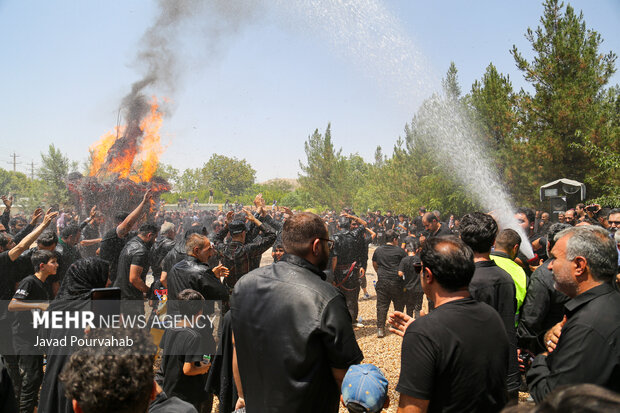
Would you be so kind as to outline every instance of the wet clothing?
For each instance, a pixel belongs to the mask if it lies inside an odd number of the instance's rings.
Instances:
[[[116,226],[103,235],[100,247],[100,258],[101,258],[109,262],[110,266],[110,280],[114,283],[117,276],[118,261],[120,254],[129,238],[129,235],[124,238],[120,238],[117,233]]]
[[[154,280],[158,280],[161,276],[162,270],[162,263],[168,252],[172,250],[175,246],[175,242],[167,237],[162,236],[158,238],[153,246],[151,254],[151,261],[150,263]]]
[[[227,287],[221,283],[207,264],[202,263],[192,256],[187,256],[187,258],[176,264],[174,266],[168,274],[168,295],[171,300],[176,300],[179,293],[186,289],[192,289],[202,294],[205,300],[218,300],[227,301],[229,296]],[[169,311],[174,314],[177,310],[175,301],[169,301]]]
[[[13,344],[14,348],[18,354],[33,354],[33,347],[36,342],[37,332],[33,327],[33,321],[32,310],[28,311],[16,311],[12,329],[13,331]],[[51,298],[51,290],[48,283],[42,281],[32,274],[22,280],[19,284],[13,298],[17,300],[31,302],[48,302]]]
[[[60,238],[56,247],[56,253],[58,258],[58,262],[59,266],[55,275],[49,277],[49,282],[56,282],[61,283],[68,268],[76,261],[82,257],[77,247],[68,245]]]
[[[117,277],[113,286],[121,288],[121,300],[143,301],[143,292],[136,288],[130,281],[130,269],[133,264],[142,268],[140,277],[144,282],[149,269],[150,255],[150,246],[142,240],[138,235],[129,240],[121,252],[118,262],[117,273]],[[127,312],[143,312],[144,308],[140,309],[138,303],[131,303],[127,308]]]
[[[404,276],[404,284],[403,303],[406,309],[406,313],[410,316],[415,314],[416,318],[418,317],[422,308],[424,292],[423,291],[420,282],[420,276],[419,271],[416,270],[416,266],[421,265],[419,257],[415,256],[406,256],[401,261],[399,265],[399,272],[403,272]]]
[[[554,288],[553,274],[548,268],[549,260],[547,260],[534,271],[530,279],[527,292],[521,311],[519,324],[517,328],[517,335],[519,347],[528,349],[536,354],[545,351],[545,346],[543,342],[543,336],[549,329],[562,320],[565,310],[564,305],[570,298]]]
[[[298,256],[285,254],[279,262],[253,271],[243,277],[236,285],[231,300],[232,321],[241,380],[248,410],[258,412],[317,412],[338,413],[340,390],[333,376],[331,368],[346,369],[351,365],[359,363],[363,357],[352,328],[352,321],[341,293],[331,285],[325,282],[325,274],[312,264]]]
[[[82,233],[82,240],[91,240],[101,238],[100,230],[99,226],[94,225],[91,223],[83,228]],[[99,244],[95,244],[87,246],[80,246],[81,255],[84,257],[95,257],[97,249],[99,248]]]
[[[440,223],[440,227],[435,232],[431,233],[429,233],[426,237],[427,239],[435,237],[444,236],[448,236],[453,235],[451,231],[446,223]]]
[[[620,392],[620,294],[608,283],[603,283],[571,299],[565,304],[567,321],[564,326],[555,350],[547,356],[541,354],[535,358],[527,376],[530,393],[536,402],[540,402],[545,396],[559,386],[586,383],[596,384],[615,392]]]
[[[408,327],[403,338],[402,346],[400,375],[396,391],[418,399],[429,400],[428,412],[499,412],[507,402],[506,384],[509,344],[503,324],[496,311],[486,304],[478,302],[470,298],[464,298],[443,304],[427,315],[417,320]]]
[[[162,271],[163,272],[169,273],[173,266],[187,257],[185,250],[185,241],[181,241],[176,243],[170,251],[166,254],[161,263]]]
[[[504,324],[508,338],[510,347],[508,373],[508,392],[515,392],[519,387],[519,370],[517,356],[517,345],[515,323],[516,301],[516,288],[514,282],[508,273],[502,269],[493,261],[480,261],[475,263],[475,271],[472,279],[469,285],[469,291],[474,299],[481,302],[487,303],[497,311]]]
[[[222,263],[229,270],[229,274],[224,281],[229,288],[233,288],[237,281],[251,270],[253,265],[256,265],[256,260],[260,261],[261,255],[272,246],[276,238],[276,231],[268,224],[264,221],[259,228],[260,234],[251,241],[244,243],[236,241],[231,241],[228,243],[223,243],[229,228],[225,227],[217,233],[214,239],[215,243],[215,247],[221,257]]]
[[[352,230],[339,233],[333,237],[335,242],[333,254],[337,259],[334,275],[334,282],[344,295],[351,316],[354,321],[357,320],[359,308],[358,301],[360,288],[359,269],[365,265],[367,261],[367,246],[365,236],[366,230],[364,226],[360,226]],[[352,270],[353,263],[356,263]],[[363,264],[364,256],[366,260]]]

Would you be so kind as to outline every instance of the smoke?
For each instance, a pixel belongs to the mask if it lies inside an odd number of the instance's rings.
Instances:
[[[142,36],[136,55],[135,64],[143,74],[142,78],[132,84],[130,92],[122,99],[121,110],[127,126],[123,136],[118,137],[108,152],[106,158],[105,166],[109,166],[114,159],[125,154],[135,154],[139,152],[142,134],[140,127],[142,119],[149,113],[150,105],[146,94],[147,90],[157,94],[162,93],[172,101],[187,73],[187,68],[191,67],[187,60],[193,58],[207,64],[223,51],[231,38],[256,19],[262,9],[260,2],[256,0],[158,0],[158,15]],[[194,49],[194,56],[183,56],[181,50],[186,51]],[[169,105],[165,110],[159,109],[166,114],[171,114]]]

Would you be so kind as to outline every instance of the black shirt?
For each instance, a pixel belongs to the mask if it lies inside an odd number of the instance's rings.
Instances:
[[[206,384],[207,374],[188,376],[183,373],[183,364],[187,362],[192,363],[202,361],[204,355],[200,353],[201,337],[199,333],[189,328],[172,328],[166,330],[162,338],[161,345],[163,352],[161,368],[164,375],[163,388],[167,395],[179,397],[180,399],[193,404],[197,404],[206,399],[205,384]]]
[[[620,295],[609,283],[604,283],[585,292],[570,300],[565,304],[567,320],[555,349],[549,356],[540,355],[535,358],[527,377],[531,395],[537,403],[558,386],[585,383],[597,384],[615,392],[620,392]]]
[[[277,263],[254,270],[243,277],[236,285],[231,300],[232,323],[241,379],[247,406],[258,412],[311,412],[338,413],[340,390],[333,376],[331,368],[346,369],[351,365],[359,363],[363,357],[352,328],[352,322],[343,294],[323,280],[325,276],[319,269],[300,257],[286,254]]]
[[[453,235],[451,231],[446,223],[440,223],[440,226],[437,231],[433,233],[428,235],[427,238],[430,238],[442,236],[448,236]]]
[[[403,280],[398,275],[398,270],[401,260],[408,255],[401,247],[389,244],[378,247],[373,254],[372,261],[377,263],[377,276],[379,280],[384,279],[394,281],[399,281]]]
[[[149,407],[148,413],[198,413],[192,404],[189,403],[182,400],[177,397],[168,397],[164,391],[161,391],[151,403]]]
[[[119,256],[127,241],[127,237],[123,238],[119,238],[115,227],[104,234],[100,246],[100,258],[101,258],[109,262],[110,266],[110,281],[115,282],[117,275],[117,269]]]
[[[408,291],[423,292],[420,282],[420,274],[415,270],[414,263],[417,261],[419,264],[419,258],[415,256],[405,256],[401,261],[399,265],[398,271],[404,273],[404,288]]]
[[[128,241],[122,250],[118,260],[117,277],[114,286],[121,288],[121,298],[124,300],[143,300],[143,293],[132,285],[129,279],[131,265],[142,267],[141,279],[145,281],[149,268],[149,256],[150,246],[145,243],[139,236],[136,236]]]
[[[33,317],[31,311],[19,311],[15,313],[15,319],[13,323],[13,341],[15,350],[20,354],[33,354],[33,346],[36,342],[37,331],[33,327]],[[20,282],[16,291],[13,297],[18,300],[33,302],[48,302],[51,296],[51,292],[49,286],[33,275],[29,275]]]
[[[84,240],[89,240],[101,238],[100,237],[99,227],[91,223],[86,226],[82,231],[82,236]],[[95,257],[97,249],[100,247],[97,243],[92,245],[86,246],[80,246],[81,253],[83,257]]]
[[[517,329],[517,335],[519,346],[537,352],[542,352],[545,348],[542,339],[546,331],[562,320],[564,313],[564,305],[570,298],[554,288],[553,274],[548,268],[549,260],[538,267],[533,273],[528,284],[527,291],[523,304],[520,311],[520,320]]]
[[[403,338],[400,375],[396,391],[418,399],[430,400],[428,412],[499,412],[507,402],[506,384],[509,344],[502,322],[496,311],[484,303],[480,303],[469,297],[443,304],[427,315],[418,319],[408,327]]]
[[[4,251],[0,253],[0,320],[7,319],[8,308],[8,301],[10,301],[14,294],[14,283],[12,282],[11,269],[14,263],[10,258],[9,251]]]
[[[513,278],[505,271],[496,265],[495,261],[480,261],[475,263],[476,269],[473,277],[469,285],[469,290],[473,298],[478,301],[487,303],[496,310],[504,323],[510,344],[508,390],[512,391],[517,389],[519,385],[518,381],[519,371],[517,356],[517,344],[515,324],[516,302],[516,289]]]

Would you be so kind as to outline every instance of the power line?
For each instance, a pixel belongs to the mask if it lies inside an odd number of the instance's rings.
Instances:
[[[16,161],[16,158],[19,157],[21,157],[14,152],[9,156],[13,158],[12,164],[13,166],[13,172],[16,172],[16,165],[21,163]],[[12,163],[10,162],[9,162],[7,163]]]

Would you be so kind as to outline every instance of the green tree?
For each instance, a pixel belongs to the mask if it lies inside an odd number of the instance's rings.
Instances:
[[[41,153],[41,166],[38,171],[39,178],[44,182],[46,190],[45,198],[51,204],[66,204],[70,201],[65,181],[68,174],[76,171],[78,167],[78,163],[70,160],[58,149],[50,143],[47,154]]]
[[[577,14],[570,5],[565,6],[557,0],[546,0],[540,26],[535,30],[528,28],[525,37],[531,44],[535,55],[530,63],[514,45],[511,51],[517,66],[524,74],[525,79],[533,85],[534,95],[522,90],[519,97],[519,121],[523,143],[526,148],[524,156],[535,159],[537,165],[531,170],[532,180],[528,183],[533,188],[552,180],[564,177],[584,181],[591,170],[596,167],[593,157],[582,146],[588,138],[596,145],[604,145],[617,137],[604,136],[600,117],[605,115],[603,103],[606,92],[604,88],[615,71],[616,54],[610,52],[603,55],[599,50],[603,39],[598,33],[587,28],[582,13]],[[601,188],[595,186],[588,191],[596,196]]]
[[[175,168],[168,164],[163,163],[159,161],[157,169],[153,175],[164,179],[170,183],[174,190],[179,185],[180,175],[179,170]]]
[[[455,101],[459,99],[461,95],[461,89],[458,80],[458,71],[454,62],[451,62],[446,77],[442,81],[442,86],[445,93],[448,98]]]
[[[327,207],[335,209],[339,209],[346,205],[348,200],[344,196],[345,192],[344,188],[346,179],[341,150],[335,151],[331,137],[331,127],[329,123],[323,136],[317,128],[304,144],[306,156],[306,163],[299,162],[302,172],[299,176],[300,190],[306,193],[310,203],[307,207],[313,206],[322,208]]]
[[[245,159],[240,160],[236,158],[232,158],[217,154],[213,154],[201,170],[203,181],[198,185],[207,189],[211,187],[233,196],[239,196],[254,184],[256,171],[252,167]]]

